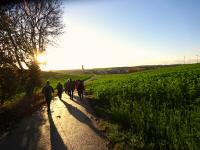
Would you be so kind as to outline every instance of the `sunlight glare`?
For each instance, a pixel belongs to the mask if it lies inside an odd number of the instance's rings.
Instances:
[[[42,53],[37,56],[37,60],[39,63],[40,64],[47,64],[47,58],[45,53]]]

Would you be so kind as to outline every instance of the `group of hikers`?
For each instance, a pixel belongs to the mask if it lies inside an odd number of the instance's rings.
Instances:
[[[62,99],[62,94],[64,91],[69,95],[70,99],[73,99],[74,95],[75,88],[77,91],[80,99],[83,99],[84,89],[85,91],[84,82],[81,80],[75,80],[75,81],[70,78],[70,80],[69,78],[65,84],[64,83],[64,88],[63,86],[59,81],[56,87],[57,93],[57,94],[60,100]],[[47,110],[49,113],[50,109],[50,105],[54,91],[53,87],[51,86],[49,81],[47,81],[45,86],[43,87],[42,92],[44,94],[46,102],[47,102]]]

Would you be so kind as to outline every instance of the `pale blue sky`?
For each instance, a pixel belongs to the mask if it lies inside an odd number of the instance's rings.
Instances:
[[[163,64],[182,63],[184,55],[186,56],[186,62],[191,63],[196,61],[196,54],[200,54],[200,0],[87,0],[71,1],[73,0],[64,3],[64,22],[66,26],[64,35],[59,40],[57,48],[49,48],[48,55],[49,69],[64,69],[79,68],[83,64],[87,68],[122,66],[129,66],[155,64]],[[71,63],[61,64],[67,54],[77,58],[77,61],[73,61],[73,58],[69,58]],[[51,62],[51,57],[55,56],[59,57],[57,64]]]

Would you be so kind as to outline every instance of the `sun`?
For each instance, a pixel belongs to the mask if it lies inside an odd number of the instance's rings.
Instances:
[[[47,64],[47,57],[45,53],[42,53],[37,56],[37,60],[39,64]]]

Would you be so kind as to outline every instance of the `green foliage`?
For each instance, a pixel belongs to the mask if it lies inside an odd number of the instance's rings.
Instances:
[[[12,99],[17,95],[21,95],[22,93],[26,93],[26,95],[28,95],[32,96],[33,94],[34,89],[39,86],[41,86],[41,72],[39,66],[36,64],[32,64],[29,70],[24,70],[22,71],[16,68],[7,67],[1,68],[0,69],[0,99],[1,103],[3,103],[8,100]]]
[[[100,76],[95,79],[88,82],[87,87],[88,91],[92,93],[98,100],[96,100],[96,105],[116,123],[120,126],[119,132],[125,136],[116,142],[120,142],[124,149],[134,148],[137,149],[198,149],[200,141],[200,89],[200,64],[195,64],[193,65],[186,65],[175,67],[164,68],[155,70],[123,75],[108,75]]]
[[[0,100],[2,104],[6,99],[10,98],[16,94],[19,89],[18,87],[19,83],[19,75],[18,70],[16,70],[12,68],[1,68],[0,71]]]
[[[41,77],[41,72],[39,66],[37,64],[33,63],[30,67],[30,70],[28,72],[28,77],[26,83],[27,81],[26,86],[26,94],[30,96],[34,95],[33,94],[34,89],[39,86],[41,86],[42,82]]]

